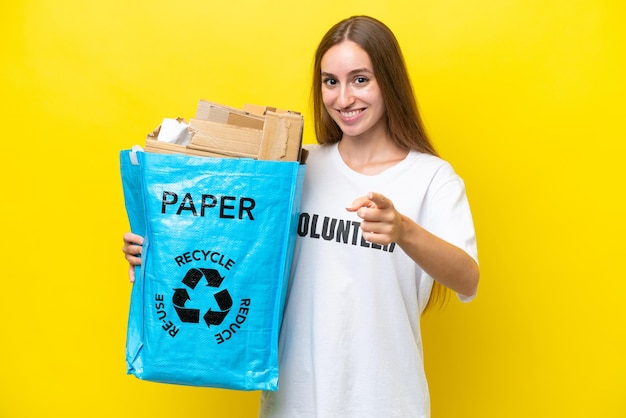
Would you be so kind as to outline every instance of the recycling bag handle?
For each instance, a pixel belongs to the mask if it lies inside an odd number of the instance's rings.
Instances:
[[[135,145],[131,148],[131,152],[128,153],[130,161],[131,161],[132,165],[139,165],[139,162],[136,153],[139,152],[143,152],[143,148],[139,145]]]

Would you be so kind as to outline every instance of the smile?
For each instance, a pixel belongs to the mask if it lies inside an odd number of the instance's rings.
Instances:
[[[346,119],[350,119],[360,114],[363,110],[360,109],[358,110],[344,111],[340,111],[341,116]]]

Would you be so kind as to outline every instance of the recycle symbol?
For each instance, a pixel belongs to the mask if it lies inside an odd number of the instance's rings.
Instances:
[[[174,289],[174,293],[172,301],[179,318],[182,322],[193,323],[200,323],[200,309],[185,307],[186,302],[191,300],[187,289],[194,290],[204,277],[207,283],[206,286],[210,287],[219,288],[224,279],[216,269],[192,268],[186,274],[181,282],[188,288],[179,288]],[[203,316],[203,318],[208,327],[221,324],[233,305],[233,301],[227,289],[214,293],[214,298],[220,310],[213,310],[209,308]]]

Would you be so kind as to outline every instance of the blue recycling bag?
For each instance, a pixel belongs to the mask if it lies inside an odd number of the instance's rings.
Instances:
[[[145,380],[175,384],[245,390],[276,390],[278,386],[278,339],[295,240],[305,166],[297,162],[260,161],[247,159],[230,159],[146,153],[136,148],[120,152],[120,164],[125,205],[132,231],[144,237],[142,264],[136,271],[136,279],[131,294],[126,347],[127,372]]]

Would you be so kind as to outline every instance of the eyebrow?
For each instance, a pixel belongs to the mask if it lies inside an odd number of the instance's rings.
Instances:
[[[365,67],[361,68],[360,68],[352,70],[348,73],[348,76],[353,76],[357,74],[368,74],[372,75],[375,73],[369,69]],[[330,76],[333,77],[337,77],[333,74],[328,72],[321,72],[322,76],[326,77]]]

